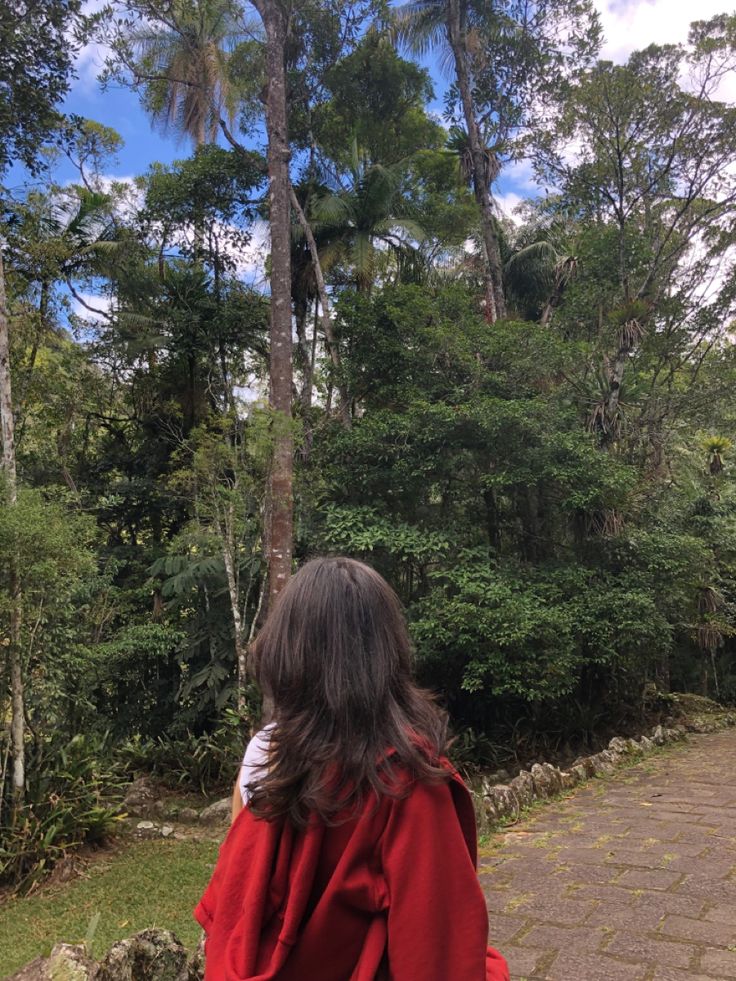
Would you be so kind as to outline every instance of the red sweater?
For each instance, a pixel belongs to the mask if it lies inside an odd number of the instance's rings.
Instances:
[[[214,874],[194,914],[207,933],[205,981],[509,981],[508,969],[502,956],[487,946],[488,921],[485,902],[476,873],[476,827],[470,794],[455,772],[445,784],[414,783],[405,798],[383,797],[377,807],[366,805],[358,817],[332,828],[314,819],[305,830],[295,831],[287,822],[259,820],[246,808],[238,815],[221,847]]]

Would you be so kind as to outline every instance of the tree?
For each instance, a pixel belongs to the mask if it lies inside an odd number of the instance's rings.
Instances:
[[[114,51],[106,66],[105,79],[119,79],[141,92],[143,104],[155,123],[165,132],[173,130],[178,137],[190,139],[197,147],[216,140],[223,117],[232,121],[238,106],[238,94],[229,69],[229,60],[235,47],[250,31],[250,26],[243,22],[241,10],[233,0],[177,0],[165,6],[148,0],[126,0],[124,8],[132,18],[113,22],[107,34]]]
[[[413,242],[419,242],[425,237],[421,225],[408,214],[409,209],[403,198],[402,179],[408,170],[409,162],[405,160],[391,166],[368,162],[354,143],[348,185],[339,184],[335,189],[325,188],[313,196],[310,210],[313,224],[323,237],[322,262],[327,270],[343,262],[350,271],[359,291],[369,293],[376,279],[381,255],[376,243],[390,250],[411,249]]]
[[[615,261],[602,276],[598,266],[595,300],[589,293],[585,302],[607,331],[602,390],[598,396],[590,422],[605,445],[615,443],[620,435],[621,395],[628,366],[645,341],[658,348],[660,383],[669,384],[674,370],[707,349],[714,332],[720,332],[735,312],[731,281],[719,272],[732,253],[736,187],[732,164],[736,151],[736,108],[716,98],[722,76],[736,66],[736,19],[723,16],[693,25],[688,45],[654,46],[632,55],[625,66],[603,62],[583,75],[572,89],[559,129],[541,151],[541,172],[563,189],[558,205],[584,217],[586,243],[612,251]],[[565,152],[572,142],[581,149],[573,160]],[[585,275],[580,286],[589,291],[594,283]]]
[[[266,125],[268,137],[269,221],[271,240],[270,282],[271,286],[270,375],[270,402],[278,429],[274,441],[273,462],[270,474],[270,491],[268,507],[268,526],[266,535],[269,576],[269,597],[273,600],[286,583],[291,573],[293,541],[293,439],[291,401],[292,379],[291,239],[291,193],[286,76],[286,49],[290,20],[290,7],[281,0],[252,0],[262,20],[266,35],[267,90],[266,97]]]
[[[491,186],[500,173],[500,161],[520,153],[519,138],[542,103],[548,105],[558,95],[570,68],[577,70],[596,50],[600,40],[600,26],[590,0],[491,0],[409,0],[396,12],[396,28],[399,39],[419,55],[438,47],[453,63],[456,87],[448,102],[460,104],[465,130],[461,158],[465,161],[479,209],[483,250],[486,263],[486,318],[492,322],[506,315],[501,249],[494,215]]]
[[[82,41],[85,22],[80,15],[80,0],[37,0],[30,2],[12,0],[0,9],[0,48],[3,53],[0,68],[0,179],[12,163],[19,162],[33,172],[40,169],[42,145],[56,133],[59,121],[56,106],[68,90],[74,55]],[[10,679],[12,702],[13,799],[16,812],[23,804],[25,784],[25,739],[24,694],[20,645],[22,602],[17,556],[11,553],[9,561],[11,608],[9,645]],[[3,440],[3,473],[8,504],[13,508],[17,501],[14,412],[11,377],[9,321],[3,258],[4,236],[0,234],[0,428]]]
[[[56,108],[68,91],[76,53],[83,42],[88,23],[80,14],[82,0],[7,0],[0,9],[0,141],[0,176],[12,163],[19,162],[33,172],[40,168],[40,148],[56,134],[60,116]]]
[[[400,36],[417,54],[444,43],[448,44],[451,52],[467,130],[467,138],[472,170],[473,189],[479,209],[482,241],[486,264],[485,289],[487,319],[492,322],[505,315],[500,248],[494,220],[490,183],[497,175],[497,169],[489,176],[487,164],[488,154],[484,147],[472,94],[473,88],[469,34],[474,9],[466,0],[413,0],[398,10]]]

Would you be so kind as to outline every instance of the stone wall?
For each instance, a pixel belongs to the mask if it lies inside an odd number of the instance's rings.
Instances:
[[[485,834],[500,825],[515,822],[522,810],[540,801],[555,797],[594,777],[601,777],[613,774],[619,765],[667,744],[686,739],[688,732],[710,732],[736,724],[736,714],[724,711],[716,706],[720,710],[689,718],[671,727],[660,725],[656,726],[649,735],[642,735],[637,739],[618,737],[612,738],[607,748],[595,754],[577,758],[566,771],[547,763],[535,763],[530,770],[523,770],[514,778],[504,782],[493,776],[479,778],[471,783],[479,831]]]

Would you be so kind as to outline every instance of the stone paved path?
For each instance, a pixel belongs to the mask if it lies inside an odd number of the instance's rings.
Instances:
[[[509,830],[481,859],[481,878],[488,900],[492,942],[508,957],[512,978],[557,981],[701,981],[736,979],[736,730],[692,737],[690,741],[621,771],[607,781],[596,780]]]

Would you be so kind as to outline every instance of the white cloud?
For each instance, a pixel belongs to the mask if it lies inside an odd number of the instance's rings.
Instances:
[[[516,210],[523,202],[526,198],[513,191],[508,191],[501,194],[495,194],[494,197],[495,202],[502,215],[518,225],[522,223],[522,217]]]
[[[78,53],[75,65],[77,77],[72,86],[73,90],[91,96],[98,90],[97,79],[110,52],[108,45],[95,41],[90,41]],[[106,0],[86,0],[82,8],[82,13],[88,16],[95,13],[99,13],[106,5]]]
[[[603,58],[617,62],[623,62],[632,51],[642,49],[653,43],[659,44],[685,42],[687,38],[690,23],[697,19],[707,19],[729,8],[728,0],[701,0],[695,5],[689,0],[596,0],[596,5],[601,16],[605,39],[601,54]]]
[[[540,189],[534,177],[532,162],[528,159],[521,159],[523,160],[514,161],[505,166],[503,170],[503,175],[504,181],[510,182],[517,190],[531,194],[535,193]]]
[[[251,238],[247,246],[241,250],[235,258],[235,269],[238,276],[250,285],[256,288],[260,288],[266,286],[266,261],[270,251],[270,243],[269,228],[268,223],[260,220],[255,222],[251,230]]]

